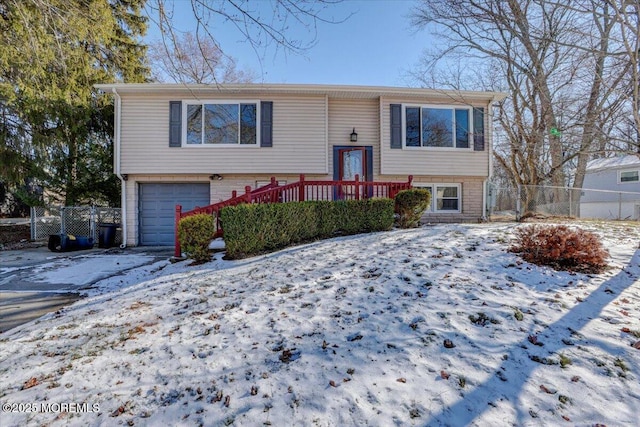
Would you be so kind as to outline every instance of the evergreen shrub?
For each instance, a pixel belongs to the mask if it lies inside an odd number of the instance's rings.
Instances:
[[[430,206],[431,200],[431,194],[427,189],[414,188],[401,191],[395,196],[395,204],[396,212],[398,215],[398,226],[402,228],[413,228],[418,226],[421,217],[425,210]]]
[[[203,263],[210,260],[209,246],[216,230],[214,217],[209,214],[198,214],[182,218],[178,225],[178,234],[181,247],[184,252],[197,263]]]

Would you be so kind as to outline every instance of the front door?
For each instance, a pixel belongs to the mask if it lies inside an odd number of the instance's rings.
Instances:
[[[356,147],[352,148],[338,149],[339,163],[339,180],[346,181],[354,181],[357,174],[360,180],[365,180],[367,175],[366,172],[366,152],[364,147]]]
[[[333,180],[348,181],[354,181],[357,174],[360,181],[372,181],[372,146],[366,146],[354,147],[352,146],[333,146],[334,173]],[[351,199],[355,198],[355,185],[344,185],[334,191],[334,199]],[[364,195],[363,191],[365,186],[359,188],[361,197]]]

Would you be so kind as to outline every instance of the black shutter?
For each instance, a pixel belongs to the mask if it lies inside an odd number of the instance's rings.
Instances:
[[[273,143],[272,139],[273,117],[273,102],[269,101],[262,101],[260,108],[261,112],[260,137],[260,147],[272,147]]]
[[[484,120],[484,108],[480,107],[481,108],[474,107],[473,110],[474,141],[474,151],[484,151],[485,147]]]
[[[169,147],[181,147],[181,137],[182,133],[181,129],[181,125],[182,111],[181,113],[182,101],[169,101],[170,113],[170,122]]]
[[[402,117],[401,112],[402,107],[401,104],[390,104],[391,118],[391,139],[390,148],[395,149],[402,149],[402,125],[401,121]]]

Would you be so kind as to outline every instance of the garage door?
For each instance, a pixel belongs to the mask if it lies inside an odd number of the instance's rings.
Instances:
[[[174,184],[145,183],[139,185],[139,245],[169,246],[174,244],[174,227],[175,205],[179,204],[183,206],[183,211],[190,210],[198,206],[206,206],[210,204],[210,192],[208,183],[194,183],[188,184],[184,183]]]

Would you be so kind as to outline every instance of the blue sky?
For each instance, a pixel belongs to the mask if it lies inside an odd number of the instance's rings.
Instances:
[[[218,22],[213,30],[226,53],[236,59],[240,69],[252,69],[257,76],[257,82],[278,83],[301,83],[394,86],[407,86],[405,72],[413,68],[430,40],[426,31],[417,32],[410,25],[409,14],[416,1],[410,0],[345,0],[344,2],[327,8],[323,16],[339,19],[352,15],[345,22],[337,24],[319,24],[316,44],[302,56],[268,49],[261,59],[247,42],[241,40],[241,35],[229,25]],[[181,29],[193,28],[193,22],[188,1],[175,0],[175,7]],[[293,37],[308,41],[313,38],[303,26],[291,26],[289,34]],[[150,37],[157,37],[157,30],[150,28]],[[261,5],[258,0],[254,4]]]

